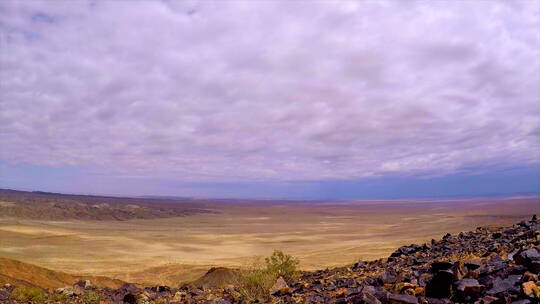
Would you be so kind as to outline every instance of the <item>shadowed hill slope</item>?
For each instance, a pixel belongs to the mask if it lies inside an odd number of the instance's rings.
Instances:
[[[84,195],[75,195],[38,192],[30,192],[0,189],[0,217],[40,220],[96,220],[100,221],[109,220],[121,221],[135,219],[143,219],[166,218],[216,212],[206,208],[205,204],[201,202],[143,198],[128,198]]]
[[[6,258],[0,258],[0,284],[10,284],[14,286],[34,286],[42,288],[58,288],[73,284],[78,281],[83,280],[91,280],[96,286],[112,288],[118,288],[125,283],[123,281],[100,276],[79,276],[51,270],[30,264]]]

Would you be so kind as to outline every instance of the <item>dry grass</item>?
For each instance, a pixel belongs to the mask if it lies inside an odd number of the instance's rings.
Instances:
[[[13,202],[3,201],[0,201],[0,207],[11,207],[17,205]]]

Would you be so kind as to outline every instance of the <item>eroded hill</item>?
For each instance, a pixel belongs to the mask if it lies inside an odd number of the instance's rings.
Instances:
[[[73,275],[62,272],[50,270],[45,268],[22,262],[5,258],[0,258],[0,284],[3,285],[8,284],[17,287],[23,286],[30,287],[38,287],[44,289],[51,289],[63,287],[67,285],[71,285],[82,280],[90,280],[97,286],[111,288],[119,288],[126,282],[101,276],[83,276]]]

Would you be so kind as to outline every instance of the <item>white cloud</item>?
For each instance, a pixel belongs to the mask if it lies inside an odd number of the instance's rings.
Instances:
[[[149,176],[170,176],[187,181],[226,181],[346,179],[385,174],[445,174],[476,167],[526,165],[540,160],[540,59],[540,9],[536,1],[479,1],[396,2],[208,1],[179,2],[169,1],[63,1],[57,2],[3,1],[0,6],[3,18],[0,22],[1,55],[0,160],[8,163],[47,166],[69,166]]]

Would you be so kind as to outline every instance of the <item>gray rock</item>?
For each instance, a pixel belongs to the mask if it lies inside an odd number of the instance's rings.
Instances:
[[[362,290],[364,293],[368,293],[372,294],[372,295],[376,293],[376,288],[373,286],[367,285],[369,286],[364,286]]]
[[[395,272],[394,271],[386,270],[382,275],[381,273],[380,280],[385,284],[393,284],[397,282],[397,276]]]
[[[434,298],[426,298],[427,302],[427,303],[432,304],[447,304],[451,303],[450,299],[446,298],[440,298],[442,299]]]
[[[283,278],[280,276],[276,281],[272,287],[270,289],[270,294],[276,296],[289,294],[291,291],[291,290]]]
[[[498,277],[493,280],[493,287],[489,290],[486,292],[490,295],[494,295],[498,294],[502,292],[511,292],[518,293],[519,291],[519,286],[517,286],[517,282],[518,284],[522,276],[518,275],[512,275],[505,279],[504,280]]]
[[[525,266],[526,267],[532,272],[536,273],[540,273],[540,252],[538,252],[535,248],[531,248],[520,252],[514,255],[514,260],[516,264]]]
[[[273,285],[270,290],[271,293],[273,293],[283,288],[287,288],[289,287],[283,278],[283,277],[280,276]]]
[[[456,287],[457,294],[456,296],[460,299],[464,300],[468,298],[477,299],[482,293],[485,289],[485,286],[480,284],[477,280],[473,279],[464,279],[455,282],[454,284]]]
[[[512,304],[527,304],[531,303],[531,301],[527,299],[520,299],[522,300],[512,301]]]
[[[372,293],[366,292],[362,292],[361,297],[361,299],[364,303],[369,304],[381,304],[381,303]]]
[[[411,295],[403,294],[389,294],[388,296],[388,300],[390,304],[418,304],[418,300],[415,296]]]

